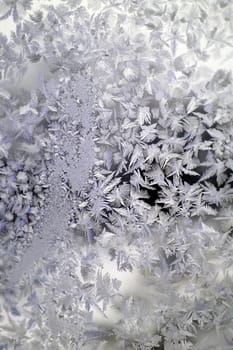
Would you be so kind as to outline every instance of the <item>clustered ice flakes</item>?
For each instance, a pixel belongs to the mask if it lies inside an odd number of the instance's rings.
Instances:
[[[11,21],[14,29],[9,37],[0,33],[0,234],[1,239],[0,254],[0,349],[47,349],[135,349],[139,350],[166,349],[183,350],[232,349],[233,286],[232,255],[232,205],[233,191],[232,98],[233,88],[231,68],[233,19],[233,5],[231,1],[211,0],[166,0],[111,0],[63,1],[56,6],[49,3],[39,6],[31,1],[0,0],[1,21]],[[105,271],[105,264],[109,259],[121,273],[138,271],[145,284],[145,295],[138,294],[136,290],[124,295],[121,281]],[[117,319],[113,322],[108,310],[114,310]],[[96,311],[103,317],[101,322],[96,321]]]

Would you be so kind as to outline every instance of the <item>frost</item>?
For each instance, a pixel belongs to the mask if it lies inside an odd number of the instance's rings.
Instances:
[[[232,50],[232,4],[227,1],[136,1],[65,1],[58,5],[45,4],[35,11],[31,1],[14,1],[1,0],[2,22],[12,16],[15,28],[10,39],[1,34],[0,89],[0,222],[1,254],[0,266],[1,288],[1,344],[7,348],[32,349],[96,348],[104,349],[113,344],[123,349],[207,349],[201,332],[216,332],[220,349],[231,345],[230,328],[232,321],[232,161],[232,73],[224,65]],[[103,271],[107,260],[114,264],[119,273],[141,273],[150,292],[140,296],[132,290],[126,295],[122,293],[120,281]],[[113,322],[109,311],[113,307],[117,316]],[[99,324],[95,315],[97,311],[105,321]]]

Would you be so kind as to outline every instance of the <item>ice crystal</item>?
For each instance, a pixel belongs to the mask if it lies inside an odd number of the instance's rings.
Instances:
[[[0,66],[0,181],[1,293],[0,346],[7,349],[86,349],[116,347],[123,349],[207,349],[214,344],[205,342],[204,333],[216,336],[216,345],[222,349],[231,347],[232,307],[232,170],[232,72],[226,68],[232,53],[232,4],[228,1],[126,1],[117,0],[77,1],[66,0],[57,5],[45,4],[35,10],[32,1],[16,1],[2,0],[0,20],[5,21],[12,17],[14,25],[10,38],[0,34],[1,61]],[[104,272],[106,261],[111,261],[120,273],[140,272],[146,292],[141,296],[135,289],[125,296],[121,281]],[[211,62],[219,57],[218,70]],[[115,311],[115,320],[111,320],[110,309]]]

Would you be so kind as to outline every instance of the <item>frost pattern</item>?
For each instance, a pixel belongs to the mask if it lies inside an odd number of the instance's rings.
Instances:
[[[65,96],[61,99],[60,110],[52,106],[47,107],[55,114],[58,121],[50,121],[48,128],[48,134],[53,151],[48,160],[47,166],[43,173],[47,180],[47,185],[49,188],[46,194],[45,203],[39,214],[40,218],[39,222],[34,226],[34,237],[31,244],[22,255],[16,265],[13,266],[7,277],[8,280],[7,289],[17,286],[20,281],[21,283],[23,278],[27,278],[32,283],[39,278],[35,272],[35,266],[40,265],[39,273],[51,265],[56,263],[63,271],[62,267],[55,261],[58,259],[56,251],[61,248],[60,243],[70,239],[69,228],[71,217],[71,213],[75,211],[75,207],[81,192],[87,185],[94,158],[93,143],[94,133],[92,113],[93,95],[86,79],[80,75],[76,77],[75,85],[71,84],[76,100],[76,108],[72,113],[68,114],[68,108],[71,106],[67,102]],[[69,293],[69,288],[73,287],[73,283],[69,283],[68,271],[66,265],[66,269],[58,278],[57,283],[54,275],[50,285],[47,281],[45,308],[48,320],[48,326],[54,336],[58,336],[59,332],[66,330],[67,334],[70,334],[77,339],[77,333],[76,328],[71,321],[67,325],[59,319],[55,312],[52,300],[54,300],[54,288],[59,293]],[[69,95],[71,88],[67,83],[66,90],[66,95]],[[51,81],[43,87],[48,88],[48,84],[56,85]],[[85,120],[82,119],[85,114]],[[62,105],[63,100],[66,102]]]
[[[49,5],[32,14],[24,1],[2,1],[5,11],[2,19],[12,15],[16,27],[9,40],[1,34],[1,104],[1,177],[2,185],[1,224],[3,240],[1,274],[3,284],[1,291],[3,296],[1,337],[4,348],[35,349],[107,349],[111,344],[121,349],[207,349],[216,345],[219,349],[231,349],[232,307],[232,155],[232,73],[223,66],[232,57],[232,5],[230,1],[153,1],[89,0],[85,7],[83,1],[67,0],[57,6]],[[143,297],[134,290],[123,296],[121,282],[103,271],[105,259],[111,260],[120,272],[140,271],[147,292]],[[45,73],[39,77],[39,89],[24,87],[29,64],[35,65]],[[211,68],[210,61],[216,54],[220,56],[219,69]],[[203,334],[208,333],[216,337],[212,344],[206,343]],[[115,321],[110,320],[109,309],[115,311]],[[103,318],[97,325],[96,310]],[[84,88],[86,79],[90,82],[89,88]],[[92,93],[97,96],[90,102]],[[7,198],[13,198],[9,206]]]

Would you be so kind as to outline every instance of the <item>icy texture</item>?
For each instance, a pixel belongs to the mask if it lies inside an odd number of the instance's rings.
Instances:
[[[16,290],[24,279],[27,283],[31,283],[34,288],[32,294],[35,299],[37,289],[35,285],[42,279],[47,285],[44,294],[40,292],[41,302],[45,304],[45,314],[51,333],[57,336],[59,332],[66,330],[66,334],[73,334],[77,339],[76,328],[72,322],[65,328],[64,322],[59,320],[52,301],[55,287],[59,297],[61,293],[69,292],[73,283],[69,286],[70,271],[69,270],[68,261],[60,261],[67,265],[64,271],[56,260],[65,258],[56,252],[62,248],[61,242],[67,242],[71,239],[69,229],[72,212],[75,212],[75,206],[82,190],[87,186],[87,182],[94,159],[93,141],[94,132],[92,112],[93,106],[93,94],[87,80],[78,74],[72,82],[64,81],[66,89],[63,93],[58,107],[49,105],[47,110],[51,111],[47,132],[51,152],[42,154],[44,167],[40,160],[40,177],[46,179],[46,185],[48,189],[45,194],[38,185],[34,185],[34,191],[44,196],[44,201],[41,209],[36,207],[39,218],[33,228],[33,234],[32,241],[29,247],[17,244],[17,240],[10,243],[6,246],[8,250],[10,245],[15,245],[14,254],[17,261],[6,275],[5,279],[8,280],[4,293],[10,290]],[[53,265],[61,268],[62,274],[57,277],[55,273],[50,284],[47,277],[40,276],[43,272],[48,272]],[[61,82],[52,81],[42,84],[42,90],[47,90],[54,86],[58,92]],[[16,176],[18,183],[27,183],[27,172],[19,171]],[[12,329],[14,340],[22,346],[26,346],[20,337]],[[21,237],[23,243],[27,237],[24,230]],[[15,311],[15,316],[21,316],[21,311]],[[73,110],[69,109],[73,101]],[[73,95],[72,102],[69,96]],[[29,176],[34,176],[32,171]]]
[[[119,349],[209,349],[231,349],[232,310],[233,306],[232,293],[232,209],[233,189],[232,100],[233,86],[232,73],[224,68],[232,56],[232,5],[230,1],[101,0],[78,1],[66,0],[63,5],[42,7],[40,12],[30,12],[30,2],[2,0],[3,19],[12,15],[16,27],[9,40],[1,34],[0,138],[1,172],[1,295],[0,344],[3,349],[106,349],[114,346]],[[124,294],[122,283],[107,272],[104,266],[109,259],[121,273],[139,272],[144,291],[143,295],[132,289]],[[37,68],[40,75],[27,85],[32,66]],[[217,68],[210,64],[217,55],[219,64]],[[114,310],[114,321],[110,316],[110,309]]]

